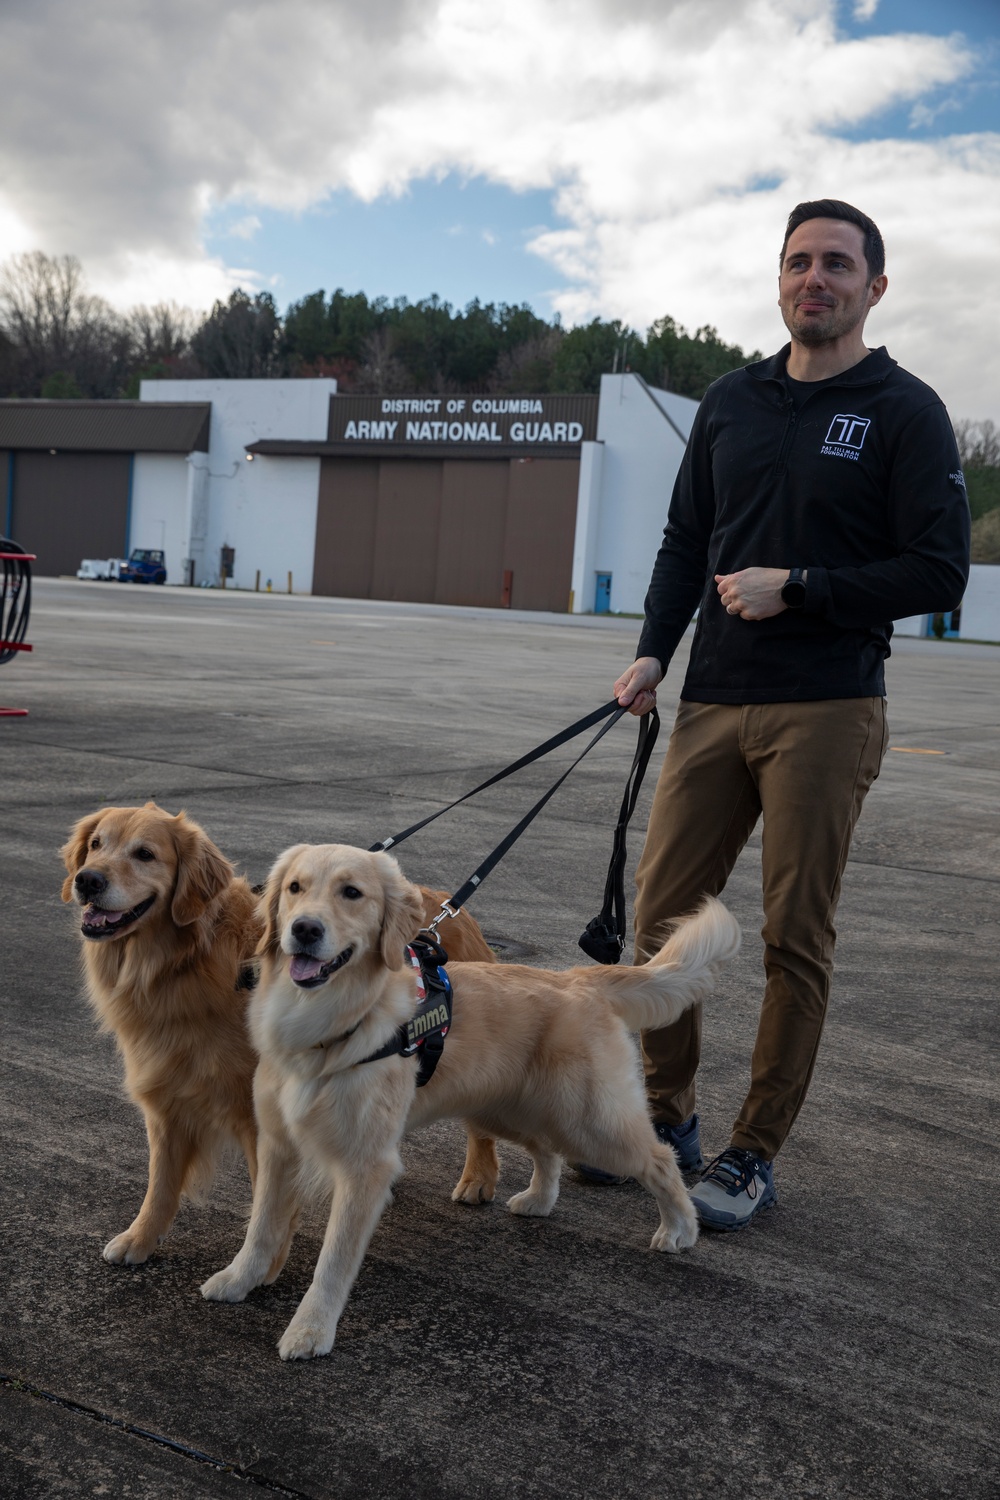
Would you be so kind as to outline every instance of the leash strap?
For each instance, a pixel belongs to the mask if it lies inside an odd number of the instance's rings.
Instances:
[[[444,905],[441,915],[455,915],[491,872],[580,762],[627,710],[613,701],[598,712],[597,717],[611,715],[573,762],[554,784],[536,803],[459,889]],[[596,716],[592,715],[579,724],[594,722]],[[578,732],[580,726],[574,726],[574,732]]]
[[[447,812],[486,789],[494,785],[561,746],[609,716],[614,715],[611,724],[624,712],[615,699],[572,724],[460,797],[397,834],[370,846],[369,852],[384,852],[405,840]]]
[[[618,964],[624,949],[627,925],[624,877],[627,854],[626,835],[660,726],[658,711],[654,708],[640,719],[637,747],[626,784],[615,832],[602,909],[599,915],[590,922],[579,940],[579,945],[587,955],[602,964]]]

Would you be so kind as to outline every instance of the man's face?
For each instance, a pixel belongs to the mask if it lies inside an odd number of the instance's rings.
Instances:
[[[839,339],[862,327],[868,312],[881,298],[888,280],[883,274],[869,283],[863,233],[858,226],[838,220],[814,219],[801,224],[788,239],[779,277],[779,304],[785,324],[794,340],[806,345],[819,345]]]

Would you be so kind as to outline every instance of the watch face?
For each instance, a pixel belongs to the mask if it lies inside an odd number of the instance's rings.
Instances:
[[[805,604],[806,586],[801,580],[790,580],[781,588],[781,598],[788,608],[800,608]]]

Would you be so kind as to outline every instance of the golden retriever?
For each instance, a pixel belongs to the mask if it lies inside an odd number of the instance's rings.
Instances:
[[[252,1184],[256,1173],[256,1134],[252,1084],[257,1058],[247,1031],[246,1012],[252,980],[247,971],[263,929],[254,893],[202,829],[182,812],[174,817],[151,802],[140,808],[107,808],[77,822],[62,852],[68,872],[61,895],[83,906],[81,926],[87,993],[103,1029],[113,1032],[124,1062],[127,1093],[144,1114],[149,1144],[148,1190],[134,1222],[105,1246],[103,1256],[112,1263],[142,1264],[171,1226],[184,1193],[195,1196],[209,1184],[221,1148],[232,1141],[244,1151]],[[471,1132],[466,1167],[457,1192],[475,1202],[497,1178],[496,1152],[492,1140]],[[466,917],[452,936],[456,954],[485,961],[495,958],[474,921]],[[441,893],[427,891],[419,914],[414,908],[411,936],[440,907]]]
[[[563,1156],[637,1178],[654,1195],[661,1213],[652,1248],[676,1252],[697,1240],[697,1221],[672,1151],[658,1141],[649,1118],[630,1029],[665,1027],[712,988],[717,966],[738,951],[739,927],[720,902],[710,901],[679,927],[647,966],[551,971],[460,962],[453,965],[454,1015],[436,1072],[418,1091],[414,1058],[395,1055],[369,1060],[417,1010],[414,974],[403,953],[421,913],[421,897],[391,856],[338,845],[298,845],[279,857],[265,889],[261,984],[250,1004],[250,1030],[261,1058],[253,1084],[258,1122],[259,1169],[246,1241],[232,1263],[202,1285],[206,1299],[236,1302],[277,1275],[291,1245],[302,1169],[333,1193],[329,1222],[311,1285],[278,1344],[283,1360],[327,1354],[366,1248],[402,1167],[398,1149],[403,1132],[448,1116],[469,1120],[482,1134],[517,1141],[533,1159],[532,1181],[507,1204],[516,1214],[546,1216],[555,1205]]]

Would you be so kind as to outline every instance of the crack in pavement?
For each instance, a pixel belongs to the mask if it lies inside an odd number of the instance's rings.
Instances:
[[[45,1390],[19,1378],[0,1373],[0,1387],[29,1397],[47,1402],[69,1412],[112,1427],[140,1440],[165,1448],[199,1464],[211,1467],[269,1492],[290,1497],[294,1500],[316,1500],[306,1492],[286,1486],[280,1482],[255,1473],[234,1462],[219,1458],[160,1434],[113,1416],[101,1410]]]

